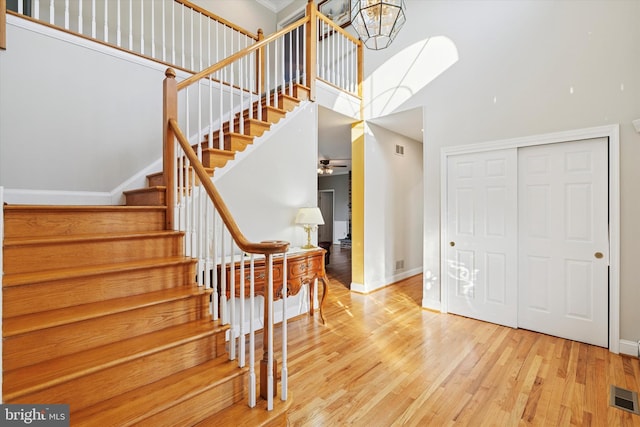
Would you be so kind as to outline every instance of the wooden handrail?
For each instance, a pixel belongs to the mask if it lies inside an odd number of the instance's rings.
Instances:
[[[255,40],[258,40],[258,36],[237,25],[230,22],[221,17],[214,14],[204,9],[197,5],[192,3],[187,0],[173,0],[177,3],[179,3],[200,13],[233,29],[246,36]]]
[[[317,13],[317,17],[321,20],[327,24],[332,27],[332,31],[339,33],[348,39],[355,44],[361,43],[360,39],[354,36],[336,24],[330,19],[321,13]]]
[[[180,82],[177,86],[178,90],[181,90],[217,71],[231,64],[241,58],[251,53],[264,47],[276,39],[290,32],[294,29],[302,25],[308,21],[309,17],[305,16],[287,27],[259,41],[251,46],[244,49],[203,70]]]
[[[175,135],[191,164],[202,185],[209,196],[232,237],[241,250],[248,253],[265,254],[285,253],[288,249],[290,243],[283,241],[268,241],[256,243],[248,240],[243,234],[236,223],[222,198],[199,159],[197,155],[180,129],[178,124],[175,118],[170,118],[167,124],[171,129]]]
[[[6,48],[6,11],[7,13],[6,6],[6,0],[0,0],[0,49],[5,50]]]

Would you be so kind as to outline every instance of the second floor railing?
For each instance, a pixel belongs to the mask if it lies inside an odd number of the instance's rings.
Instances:
[[[23,17],[85,37],[189,71],[201,70],[252,44],[258,39],[258,35],[250,32],[186,0],[34,0],[26,1],[18,0],[16,8],[13,12]]]

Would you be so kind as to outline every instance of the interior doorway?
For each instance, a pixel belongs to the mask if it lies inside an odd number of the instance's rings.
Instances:
[[[320,225],[318,228],[318,242],[329,242],[332,244],[334,241],[334,229],[333,225],[334,219],[334,201],[335,197],[334,190],[318,190],[318,204],[324,220],[324,225]]]

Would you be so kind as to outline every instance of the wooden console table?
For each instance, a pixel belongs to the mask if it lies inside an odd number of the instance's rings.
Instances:
[[[326,250],[320,248],[308,249],[292,249],[287,255],[287,295],[297,295],[303,284],[309,284],[309,315],[314,316],[314,282],[317,278],[323,285],[323,293],[320,304],[320,314],[322,322],[326,323],[323,312],[323,306],[328,290],[328,280],[326,275],[324,259]],[[254,294],[264,296],[267,285],[265,271],[265,258],[254,259]],[[283,256],[273,256],[273,273],[274,300],[282,299],[283,277]],[[235,270],[235,295],[240,295],[240,265],[236,261]],[[247,260],[245,266],[245,296],[250,297],[249,276],[249,261]],[[226,291],[227,299],[230,295],[230,286],[231,280],[230,265],[226,265]],[[221,269],[219,265],[217,269],[218,278],[221,278]],[[219,288],[221,280],[217,280]]]

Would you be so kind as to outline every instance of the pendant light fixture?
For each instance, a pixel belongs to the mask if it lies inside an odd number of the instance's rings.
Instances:
[[[351,23],[367,48],[375,50],[383,49],[390,45],[405,22],[406,21],[405,12],[406,8],[404,0],[352,0],[351,19]]]

